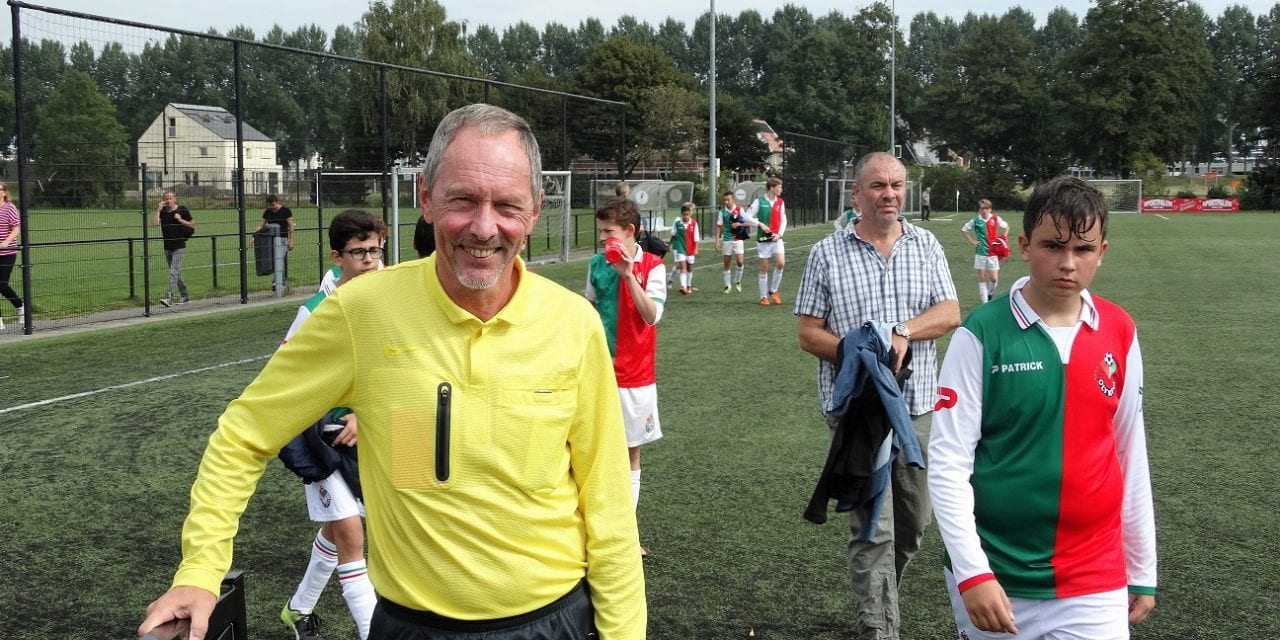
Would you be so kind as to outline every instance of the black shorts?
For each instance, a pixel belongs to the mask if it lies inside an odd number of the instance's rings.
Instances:
[[[595,640],[599,637],[594,624],[594,612],[586,582],[584,579],[566,595],[547,605],[528,613],[501,619],[472,621],[452,619],[429,612],[411,609],[380,597],[371,620],[369,640]]]

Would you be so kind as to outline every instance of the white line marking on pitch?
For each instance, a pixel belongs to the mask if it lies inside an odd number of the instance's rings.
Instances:
[[[1160,214],[1156,214],[1157,216],[1158,217],[1162,219],[1166,220],[1170,219],[1165,216]]]
[[[0,409],[0,415],[21,410],[92,396],[98,394],[171,379],[259,361],[267,359],[270,355],[244,359],[176,373],[168,374],[138,381],[109,386],[95,390],[78,393]]]

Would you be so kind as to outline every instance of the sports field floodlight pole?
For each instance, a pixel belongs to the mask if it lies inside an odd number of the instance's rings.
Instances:
[[[895,133],[896,93],[895,86],[896,64],[896,0],[891,0],[891,15],[890,32],[891,52],[890,56],[891,60],[890,91],[889,124],[889,153],[896,156],[895,149]]]
[[[718,165],[716,151],[716,41],[715,33],[716,29],[716,16],[714,0],[710,0],[710,40],[709,79],[710,105],[709,122],[709,154],[708,158],[709,184],[709,206],[714,210],[718,201],[717,197]]]

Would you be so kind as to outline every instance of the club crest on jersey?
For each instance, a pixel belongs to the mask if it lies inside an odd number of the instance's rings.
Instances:
[[[1117,383],[1115,376],[1118,370],[1118,365],[1112,353],[1107,352],[1095,369],[1095,378],[1100,390],[1105,396],[1110,397],[1114,396],[1117,388]]]
[[[319,483],[318,488],[319,499],[323,507],[327,509],[331,506],[332,498],[331,494],[327,490],[323,483]]]

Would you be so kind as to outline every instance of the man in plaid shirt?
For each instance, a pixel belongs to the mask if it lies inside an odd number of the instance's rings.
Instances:
[[[869,321],[892,329],[891,345],[897,355],[895,373],[910,345],[913,373],[907,381],[904,395],[919,441],[927,443],[937,384],[937,352],[935,340],[958,326],[961,319],[956,292],[943,249],[933,234],[906,221],[900,214],[905,198],[906,172],[902,164],[889,153],[877,152],[863,157],[855,167],[854,195],[859,219],[820,241],[812,249],[801,281],[794,312],[799,318],[800,347],[819,358],[819,397],[829,428],[837,426],[832,399],[839,339]],[[850,512],[849,567],[857,616],[857,639],[898,639],[897,587],[906,566],[918,549],[931,513],[924,470],[908,468],[899,458],[893,462],[891,483],[871,541],[860,541],[857,536],[869,511],[861,506]]]

